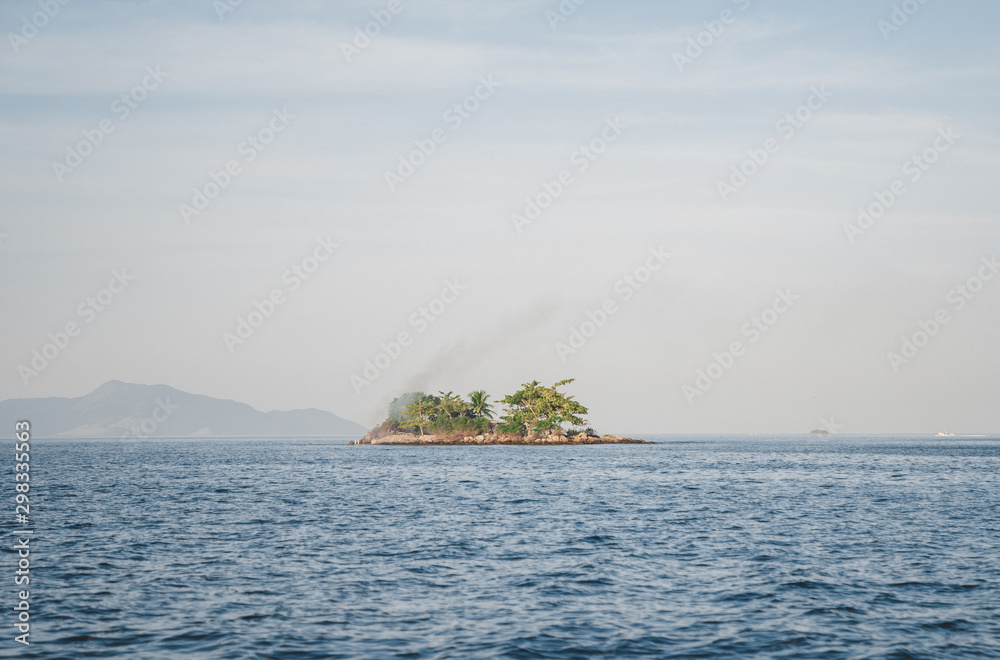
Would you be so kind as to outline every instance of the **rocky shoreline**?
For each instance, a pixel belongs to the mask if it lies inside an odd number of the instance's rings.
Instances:
[[[524,436],[496,433],[489,433],[472,436],[459,434],[417,435],[399,433],[380,436],[371,433],[356,441],[350,441],[350,445],[511,445],[572,445],[595,444],[656,444],[652,442],[612,435],[597,436],[582,434],[568,436],[556,433],[542,436],[532,435]]]

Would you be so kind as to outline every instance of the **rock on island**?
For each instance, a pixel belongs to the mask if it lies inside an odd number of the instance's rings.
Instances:
[[[404,434],[394,433],[382,436],[370,433],[359,440],[350,442],[353,445],[517,445],[639,444],[656,444],[646,441],[612,435],[595,436],[582,433],[574,435],[566,435],[562,433],[553,433],[546,435],[520,435],[490,432],[473,436],[449,434],[429,434],[421,436],[413,434]]]

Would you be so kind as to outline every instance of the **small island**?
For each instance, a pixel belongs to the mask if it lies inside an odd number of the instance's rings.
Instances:
[[[470,393],[468,401],[450,391],[431,395],[421,392],[406,393],[391,402],[386,420],[361,439],[348,443],[352,445],[509,445],[654,444],[646,441],[611,435],[599,435],[586,425],[585,417],[589,410],[570,396],[557,389],[574,381],[570,379],[557,382],[549,388],[536,381],[522,385],[522,389],[501,399],[508,412],[494,422],[494,411],[488,394],[481,389]]]

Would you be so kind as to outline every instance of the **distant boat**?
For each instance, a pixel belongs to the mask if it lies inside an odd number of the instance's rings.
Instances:
[[[939,437],[954,437],[955,434],[950,433],[946,431],[943,430],[937,433],[938,438]]]
[[[830,435],[829,431],[818,429],[810,432],[811,435]]]

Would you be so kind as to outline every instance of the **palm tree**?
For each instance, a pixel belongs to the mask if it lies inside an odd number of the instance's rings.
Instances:
[[[470,393],[470,408],[476,417],[482,417],[489,419],[493,419],[493,409],[489,402],[489,395],[483,390],[479,390]]]

